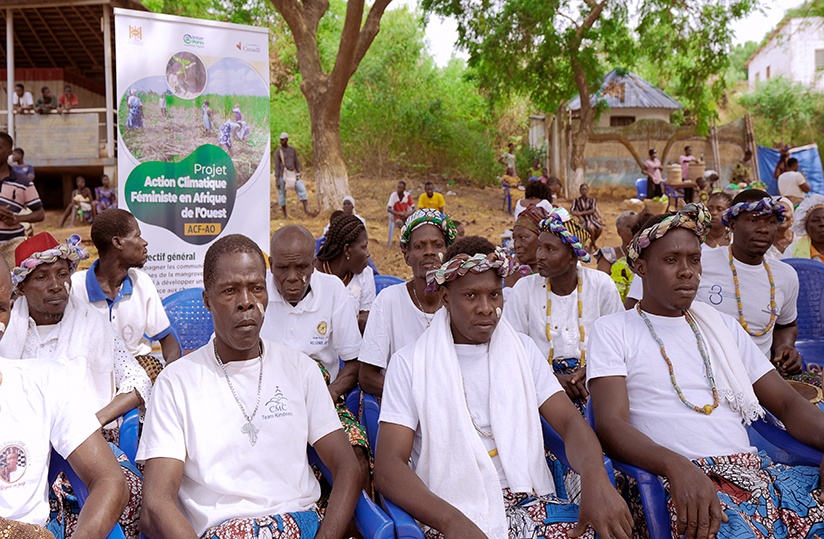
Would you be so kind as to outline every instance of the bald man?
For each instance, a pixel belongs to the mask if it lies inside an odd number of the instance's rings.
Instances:
[[[271,238],[270,251],[271,280],[269,284],[269,301],[261,333],[262,337],[307,354],[317,362],[326,379],[331,397],[336,404],[339,416],[353,446],[361,448],[355,452],[368,479],[369,451],[365,433],[357,420],[346,408],[344,402],[345,394],[356,386],[359,368],[358,356],[361,343],[361,336],[357,323],[358,307],[338,277],[313,270],[315,239],[307,229],[297,225],[289,225],[276,231]]]

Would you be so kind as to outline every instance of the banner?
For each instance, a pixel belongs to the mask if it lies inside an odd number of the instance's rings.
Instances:
[[[115,8],[116,71],[118,104],[118,206],[135,214],[150,252],[144,270],[152,277],[162,298],[184,288],[202,286],[203,259],[210,244],[220,236],[237,233],[251,237],[268,254],[270,202],[270,162],[268,29],[149,13]]]
[[[806,178],[811,188],[812,193],[824,194],[824,172],[817,144],[812,144],[806,146],[789,149],[789,156],[799,160],[799,170]],[[780,158],[780,151],[770,148],[757,146],[757,156],[760,172],[760,178],[767,186],[767,192],[772,195],[779,195],[777,183],[773,175]]]

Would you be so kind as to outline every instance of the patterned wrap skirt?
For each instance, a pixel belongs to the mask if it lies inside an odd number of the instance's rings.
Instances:
[[[503,490],[504,505],[509,529],[509,539],[530,539],[535,538],[558,539],[567,539],[569,530],[573,529],[578,519],[578,505],[565,502],[552,496],[538,496],[520,493],[512,493],[508,488]],[[443,534],[437,530],[424,526],[424,534],[427,539],[443,539]],[[585,539],[591,539],[595,538],[594,531],[590,526],[581,537]]]
[[[230,519],[209,529],[201,535],[201,539],[313,539],[317,533],[323,518],[318,511],[306,511],[259,517]]]
[[[806,466],[787,466],[773,462],[764,452],[758,453],[740,453],[728,456],[701,458],[693,461],[715,484],[722,509],[728,518],[728,523],[722,523],[717,535],[718,539],[815,539],[824,535],[824,505],[817,498],[821,494],[818,468]],[[633,536],[640,539],[649,537],[639,493],[636,482],[616,472],[616,486],[629,503],[635,524]],[[669,483],[664,479],[671,522],[672,537],[676,538],[676,518],[674,505],[669,495]]]

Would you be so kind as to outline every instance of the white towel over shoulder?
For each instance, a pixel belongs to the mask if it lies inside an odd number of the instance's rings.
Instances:
[[[444,308],[435,315],[432,323],[415,344],[413,356],[412,387],[420,422],[422,445],[416,472],[432,492],[454,506],[477,525],[492,539],[508,538],[508,528],[500,485],[495,467],[471,421],[463,388],[462,378],[448,316]],[[540,494],[554,494],[554,484],[546,465],[536,391],[526,351],[518,335],[505,320],[501,319],[490,342],[490,417],[499,456],[511,491]]]

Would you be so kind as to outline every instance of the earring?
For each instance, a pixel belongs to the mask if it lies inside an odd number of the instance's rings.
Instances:
[[[346,256],[346,260],[350,260],[350,255],[347,254]]]

